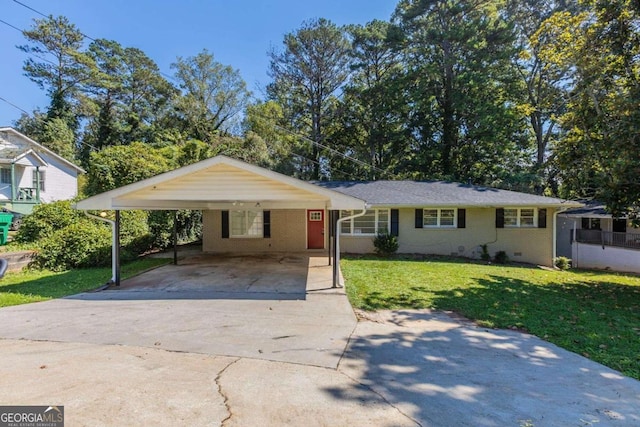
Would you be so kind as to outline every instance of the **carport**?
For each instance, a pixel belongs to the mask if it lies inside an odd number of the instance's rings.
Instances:
[[[121,210],[166,210],[175,211],[185,209],[203,211],[203,252],[313,252],[326,252],[333,265],[333,287],[337,286],[339,281],[339,235],[336,231],[340,222],[351,217],[340,218],[339,210],[351,210],[359,212],[355,216],[365,214],[366,201],[234,159],[221,155],[87,198],[77,203],[74,208],[86,211],[115,211],[115,222],[87,213],[94,218],[111,223],[113,231],[112,247],[113,269],[112,281],[116,286],[120,286],[119,235]],[[177,262],[175,224],[174,220],[174,262]],[[319,238],[312,242],[311,233],[317,233]]]

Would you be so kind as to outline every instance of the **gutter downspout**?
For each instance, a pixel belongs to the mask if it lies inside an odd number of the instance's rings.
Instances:
[[[365,207],[360,213],[349,216],[343,218],[339,218],[336,223],[335,248],[334,272],[333,283],[332,287],[335,288],[340,287],[344,287],[344,283],[340,282],[340,234],[341,226],[342,222],[366,215],[368,205],[365,205]]]
[[[102,221],[110,224],[112,229],[112,276],[109,283],[119,286],[119,273],[118,262],[119,252],[117,242],[118,240],[116,223],[115,221],[98,216],[90,214],[86,211],[84,211],[85,215],[90,218]]]

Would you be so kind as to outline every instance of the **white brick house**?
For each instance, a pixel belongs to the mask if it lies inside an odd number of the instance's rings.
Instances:
[[[85,173],[83,169],[67,160],[23,134],[10,127],[2,127],[0,131],[0,207],[23,213],[30,213],[36,204],[75,198],[78,192],[77,181],[79,173]]]

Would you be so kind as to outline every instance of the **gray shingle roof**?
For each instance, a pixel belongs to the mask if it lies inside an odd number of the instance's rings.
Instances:
[[[522,193],[513,191],[448,182],[436,181],[319,181],[314,184],[330,189],[364,200],[372,206],[420,207],[443,206],[477,207],[532,206],[556,206],[577,207],[581,204],[560,199]]]
[[[584,200],[580,202],[582,202],[584,206],[580,208],[572,209],[562,213],[566,216],[587,217],[605,217],[610,218],[613,216],[608,212],[604,203],[594,200]]]

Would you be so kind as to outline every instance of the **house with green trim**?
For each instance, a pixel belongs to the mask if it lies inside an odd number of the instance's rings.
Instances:
[[[78,177],[84,170],[23,134],[10,127],[0,127],[0,207],[25,214],[31,213],[34,206],[41,203],[70,199],[76,197],[78,193]]]

